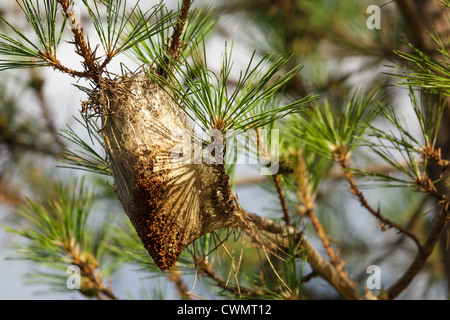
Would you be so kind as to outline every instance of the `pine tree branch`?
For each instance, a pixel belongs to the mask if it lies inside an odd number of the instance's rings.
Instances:
[[[321,241],[324,247],[326,252],[329,257],[332,264],[343,277],[347,277],[347,274],[343,270],[344,263],[341,260],[337,253],[332,249],[330,240],[323,227],[316,215],[314,211],[309,208],[307,208],[305,212],[302,212],[302,214],[306,215],[310,220],[316,230],[317,234]]]
[[[79,23],[75,18],[74,12],[71,9],[69,0],[57,0],[62,7],[63,12],[65,17],[71,24],[72,28],[71,28],[74,35],[74,43],[77,48],[77,53],[83,57],[84,61],[89,77],[97,84],[99,84],[101,78],[100,76],[101,70],[96,62],[95,52],[92,51],[89,43],[86,39],[82,28]]]
[[[419,240],[413,232],[383,216],[379,211],[372,208],[369,204],[364,196],[358,187],[351,171],[348,165],[349,159],[343,155],[337,154],[337,158],[342,170],[343,171],[350,186],[350,190],[356,197],[363,207],[365,208],[379,221],[381,230],[385,230],[387,228],[394,228],[399,232],[405,234],[415,242],[420,252],[421,249],[421,245]]]
[[[371,299],[369,300],[378,299],[372,293],[368,291],[363,295],[358,292],[356,284],[347,278],[342,276],[334,266],[327,260],[323,258],[303,236],[302,232],[297,230],[293,227],[280,224],[270,219],[249,212],[245,212],[251,220],[251,224],[257,229],[260,234],[277,244],[285,250],[292,246],[292,242],[298,245],[306,251],[306,259],[311,266],[315,273],[332,285],[344,298],[352,300]]]
[[[200,274],[209,278],[214,281],[216,285],[220,288],[233,294],[238,294],[239,296],[243,295],[250,296],[257,296],[262,294],[262,293],[251,289],[239,286],[234,286],[230,285],[225,281],[219,278],[210,264],[206,263],[207,262],[203,259],[196,262],[199,269]]]
[[[175,26],[174,31],[170,39],[170,44],[168,45],[167,52],[168,56],[164,58],[164,64],[166,67],[159,65],[156,73],[166,78],[167,72],[173,68],[173,64],[179,62],[180,55],[183,49],[186,44],[181,42],[181,38],[187,18],[189,14],[191,4],[191,0],[183,0],[182,7]]]
[[[301,278],[301,283],[305,283],[309,281],[318,276],[318,274],[314,271],[310,272],[310,273],[306,275]]]
[[[172,36],[168,53],[171,58],[176,61],[178,59],[178,55],[180,51],[180,48],[185,45],[180,41],[181,37],[191,5],[191,0],[183,0],[181,11],[176,24],[174,32]]]
[[[81,78],[89,78],[90,76],[88,72],[84,72],[71,69],[61,64],[61,63],[56,57],[54,54],[47,52],[39,52],[43,59],[47,61],[48,66],[52,67],[57,70],[61,71],[70,75],[71,76]]]
[[[429,234],[427,239],[421,248],[410,266],[402,276],[390,287],[386,291],[381,293],[380,298],[385,296],[389,299],[395,299],[412,281],[422,269],[432,252],[436,244],[440,238],[442,232],[447,223],[449,216],[449,204],[447,200],[441,211],[437,216],[436,220]]]
[[[315,205],[311,191],[311,184],[303,154],[303,150],[298,150],[296,172],[297,190],[298,196],[304,206],[298,208],[298,213],[301,215],[306,215],[310,220],[316,230],[318,236],[322,242],[326,252],[332,263],[341,275],[343,277],[347,277],[347,275],[343,270],[344,263],[332,248],[329,238],[315,213]]]
[[[169,279],[175,284],[176,289],[178,292],[180,297],[185,300],[191,300],[191,299],[188,294],[187,295],[188,290],[179,272],[175,270],[171,270]]]
[[[283,190],[281,186],[280,180],[278,174],[273,174],[275,175],[272,175],[275,186],[278,194],[282,209],[284,217],[285,222],[288,226],[290,223],[290,217],[288,208],[287,204]]]

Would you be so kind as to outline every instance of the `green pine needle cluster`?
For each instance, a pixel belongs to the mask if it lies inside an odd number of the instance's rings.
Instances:
[[[34,32],[35,38],[31,38],[12,25],[4,18],[0,16],[0,20],[4,23],[3,29],[9,31],[0,33],[0,54],[9,58],[0,60],[0,70],[12,69],[29,68],[44,66],[48,63],[42,56],[42,52],[56,53],[57,48],[61,41],[66,22],[61,16],[57,2],[52,0],[48,0],[42,1],[36,0],[34,1],[17,1],[29,25]],[[11,37],[8,33],[12,33]]]
[[[180,105],[195,122],[199,123],[203,131],[217,130],[224,134],[228,131],[243,132],[259,128],[287,115],[303,111],[306,104],[316,99],[317,95],[309,95],[289,104],[279,106],[275,104],[278,95],[282,89],[300,70],[301,65],[291,70],[284,70],[292,55],[281,56],[276,58],[269,54],[254,63],[256,52],[252,55],[246,69],[241,71],[235,84],[230,84],[230,77],[232,66],[232,50],[226,45],[222,58],[219,73],[215,73],[208,67],[205,44],[203,42],[198,44],[192,54],[194,58],[183,65],[175,64],[176,72],[170,74],[169,80],[153,74],[149,75],[162,86],[169,88],[168,92]]]

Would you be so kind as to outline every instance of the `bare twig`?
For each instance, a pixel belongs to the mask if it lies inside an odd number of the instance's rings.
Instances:
[[[47,61],[48,66],[53,67],[53,68],[69,75],[73,77],[84,78],[88,78],[90,77],[88,72],[84,72],[71,69],[61,64],[61,62],[57,59],[53,53],[46,52],[42,52],[40,51],[39,53],[42,57],[44,59]]]
[[[318,276],[318,274],[314,271],[310,272],[310,273],[306,275],[301,278],[301,283],[305,283],[309,281]]]
[[[249,296],[254,296],[259,295],[262,293],[252,289],[240,286],[238,287],[231,285],[227,282],[221,279],[216,273],[213,267],[209,264],[203,259],[202,259],[196,263],[199,268],[200,274],[209,278],[215,282],[217,286],[221,288],[234,294],[244,295]]]
[[[447,222],[449,215],[448,208],[449,210],[449,203],[447,202],[442,208],[441,212],[437,214],[436,220],[429,234],[427,239],[413,261],[410,266],[402,276],[390,287],[386,290],[387,294],[382,292],[382,295],[386,294],[389,299],[395,299],[411,282],[416,276],[423,267],[429,257],[433,251],[435,245],[440,238],[442,232]]]
[[[191,4],[191,0],[183,0],[182,6],[172,35],[170,39],[170,42],[168,46],[168,57],[164,58],[164,62],[171,70],[172,66],[173,68],[171,60],[175,62],[179,60],[181,52],[186,44],[181,41],[181,38],[184,28],[190,9]],[[162,76],[166,76],[167,70],[160,64],[157,69],[157,73]]]
[[[181,41],[181,37],[186,21],[187,17],[189,13],[191,2],[191,0],[183,0],[181,11],[176,24],[173,35],[172,34],[169,50],[168,52],[172,59],[177,59],[180,50],[184,45]]]
[[[344,298],[352,300],[369,299],[377,299],[377,297],[368,291],[363,295],[358,292],[356,284],[347,278],[342,276],[332,264],[321,256],[308,241],[304,238],[302,233],[291,226],[280,224],[270,219],[248,212],[246,212],[253,225],[258,232],[275,243],[282,247],[287,251],[292,245],[294,243],[298,244],[306,253],[306,259],[318,276],[322,278],[332,285]]]
[[[288,208],[285,196],[283,190],[281,186],[280,180],[278,174],[274,174],[272,177],[278,194],[282,209],[284,217],[285,223],[289,225],[290,223],[290,217]]]
[[[181,276],[179,272],[175,270],[171,270],[169,279],[174,283],[177,291],[182,299],[189,300],[191,299],[189,295],[186,293],[189,291]]]
[[[415,234],[401,225],[396,223],[385,217],[377,210],[373,209],[369,204],[364,196],[358,187],[351,171],[348,165],[348,160],[345,156],[341,156],[337,155],[337,158],[342,169],[350,186],[351,191],[356,197],[363,207],[364,207],[379,221],[381,230],[385,230],[389,228],[394,228],[399,232],[405,234],[415,242],[420,252],[421,248],[421,245],[419,240]]]
[[[101,81],[101,75],[100,77],[101,70],[96,61],[95,53],[92,50],[89,43],[86,39],[82,28],[79,23],[75,18],[74,12],[70,8],[70,0],[57,0],[60,4],[62,8],[64,15],[68,20],[71,24],[72,28],[71,28],[74,35],[74,43],[77,49],[77,53],[84,59],[84,64],[88,73],[89,77],[98,85]]]

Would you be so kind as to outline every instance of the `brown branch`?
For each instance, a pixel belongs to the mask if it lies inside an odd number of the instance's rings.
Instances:
[[[347,277],[347,274],[343,270],[344,263],[341,262],[339,257],[332,248],[330,240],[319,220],[315,214],[316,213],[312,210],[307,209],[304,214],[308,216],[317,232],[318,237],[320,238],[327,254],[330,258],[331,262],[342,276]]]
[[[171,69],[173,68],[172,64],[178,62],[180,54],[183,49],[185,45],[181,40],[181,36],[189,13],[191,4],[191,0],[183,0],[182,6],[176,24],[167,49],[168,56],[164,60],[164,64]],[[158,65],[156,73],[162,76],[166,76],[167,71],[162,65]]]
[[[290,223],[290,217],[288,208],[287,204],[283,190],[281,186],[280,180],[278,174],[274,174],[272,177],[279,197],[283,213],[285,222],[288,226]]]
[[[183,0],[181,11],[176,24],[174,32],[171,38],[170,46],[168,52],[171,58],[175,60],[177,59],[181,48],[185,45],[180,40],[186,21],[187,17],[189,13],[191,2],[191,0]]]
[[[70,75],[70,76],[82,78],[90,78],[90,76],[88,72],[77,71],[69,68],[61,64],[61,63],[52,53],[39,51],[39,53],[42,57],[44,59],[47,61],[47,65],[54,68],[55,69],[61,71]]]
[[[248,212],[245,212],[251,220],[251,224],[257,229],[259,233],[285,249],[289,250],[293,243],[298,244],[306,253],[306,259],[316,274],[325,280],[337,290],[344,298],[352,300],[369,299],[377,299],[377,297],[367,290],[363,296],[358,292],[356,284],[346,277],[343,277],[331,263],[320,255],[308,241],[304,238],[302,233],[291,226],[277,223],[270,219]]]
[[[369,163],[363,167],[361,171],[369,171],[374,173],[385,174],[394,172],[398,170],[398,169],[391,166],[392,165],[388,165],[381,163]],[[243,186],[255,184],[259,184],[265,182],[269,178],[266,176],[256,175],[254,176],[242,177],[238,177],[234,184],[236,186]],[[335,180],[343,178],[344,180],[346,177],[339,166],[335,167],[331,167],[326,174],[325,178]],[[400,167],[406,168],[408,164],[405,162],[399,164]]]
[[[316,215],[314,210],[316,206],[313,200],[313,197],[311,193],[310,182],[306,165],[304,159],[302,150],[299,150],[297,156],[297,164],[295,173],[298,186],[298,196],[303,205],[303,208],[298,208],[298,213],[301,215],[306,215],[311,221],[317,232],[318,237],[320,238],[327,254],[329,256],[332,263],[343,277],[347,277],[347,274],[343,270],[344,263],[340,259],[331,247],[331,243],[322,225]]]
[[[119,300],[117,298],[109,287],[105,287],[102,281],[101,273],[98,270],[98,263],[95,258],[89,252],[83,256],[75,246],[71,242],[70,240],[65,243],[64,249],[68,255],[72,256],[72,263],[76,265],[80,268],[80,275],[88,279],[88,283],[84,285],[89,289],[93,289],[94,295],[97,299],[102,300],[102,295],[106,296],[109,300]],[[83,291],[83,282],[81,288]]]
[[[447,222],[449,215],[448,208],[449,210],[448,201],[442,208],[442,211],[439,213],[435,222],[426,241],[405,273],[390,287],[383,293],[380,295],[386,295],[390,299],[394,299],[407,287],[420,271],[423,267],[431,254],[437,242],[440,238],[442,232]]]
[[[421,248],[421,245],[419,240],[415,234],[401,225],[396,223],[385,217],[377,210],[373,209],[369,204],[364,196],[358,187],[351,171],[348,165],[348,160],[345,156],[337,155],[338,160],[342,170],[346,177],[347,181],[350,185],[350,190],[356,197],[362,206],[365,208],[379,221],[381,230],[385,230],[391,228],[395,229],[399,232],[405,234],[415,242],[420,252]]]
[[[219,287],[234,294],[250,296],[255,296],[262,293],[258,292],[249,288],[241,287],[242,286],[237,287],[229,285],[228,283],[218,277],[215,272],[211,265],[206,263],[205,259],[200,259],[202,260],[197,261],[197,266],[200,267],[199,271],[202,275],[207,277],[214,281],[218,287]]]
[[[70,22],[72,31],[74,35],[74,43],[77,49],[77,53],[84,59],[84,63],[86,67],[89,77],[97,84],[99,84],[101,79],[100,74],[101,70],[96,62],[95,52],[92,51],[89,43],[86,39],[83,30],[83,28],[79,26],[79,22],[75,18],[74,12],[71,9],[69,0],[57,0],[62,7],[63,13],[65,18]]]
[[[301,281],[300,283],[304,283],[309,281],[318,276],[318,274],[314,271],[313,271],[308,274],[304,276],[302,276]]]
[[[189,300],[191,299],[188,294],[187,295],[188,290],[179,272],[175,270],[171,270],[169,279],[174,283],[177,290],[179,294],[182,299]]]
[[[357,197],[361,204],[373,215],[380,221],[381,225],[395,228],[400,232],[408,236],[415,241],[418,246],[419,250],[415,258],[408,269],[405,272],[390,288],[380,294],[380,298],[386,297],[390,299],[394,299],[407,287],[420,271],[423,267],[431,254],[437,242],[440,238],[442,231],[446,224],[449,216],[448,213],[449,203],[445,195],[439,194],[431,179],[424,173],[422,177],[417,177],[415,181],[420,191],[432,196],[438,200],[438,204],[442,208],[440,213],[439,213],[427,239],[423,245],[420,245],[418,238],[409,230],[397,224],[382,216],[379,212],[374,210],[367,202],[363,195],[359,190],[353,177],[351,172],[348,167],[348,158],[339,154],[337,157],[342,169],[346,176],[353,194]]]

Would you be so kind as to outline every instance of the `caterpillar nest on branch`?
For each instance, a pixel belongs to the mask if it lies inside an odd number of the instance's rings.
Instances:
[[[166,91],[156,84],[146,74],[136,74],[114,81],[104,89],[97,93],[97,97],[102,97],[99,103],[103,120],[103,135],[114,181],[115,191],[140,239],[157,266],[163,271],[172,268],[183,250],[194,241],[205,234],[220,229],[239,225],[243,222],[242,210],[238,210],[235,198],[231,191],[231,185],[223,164],[213,164],[176,161],[172,160],[172,153],[180,143],[180,133],[188,134],[193,137],[193,131],[184,112],[173,100]]]

